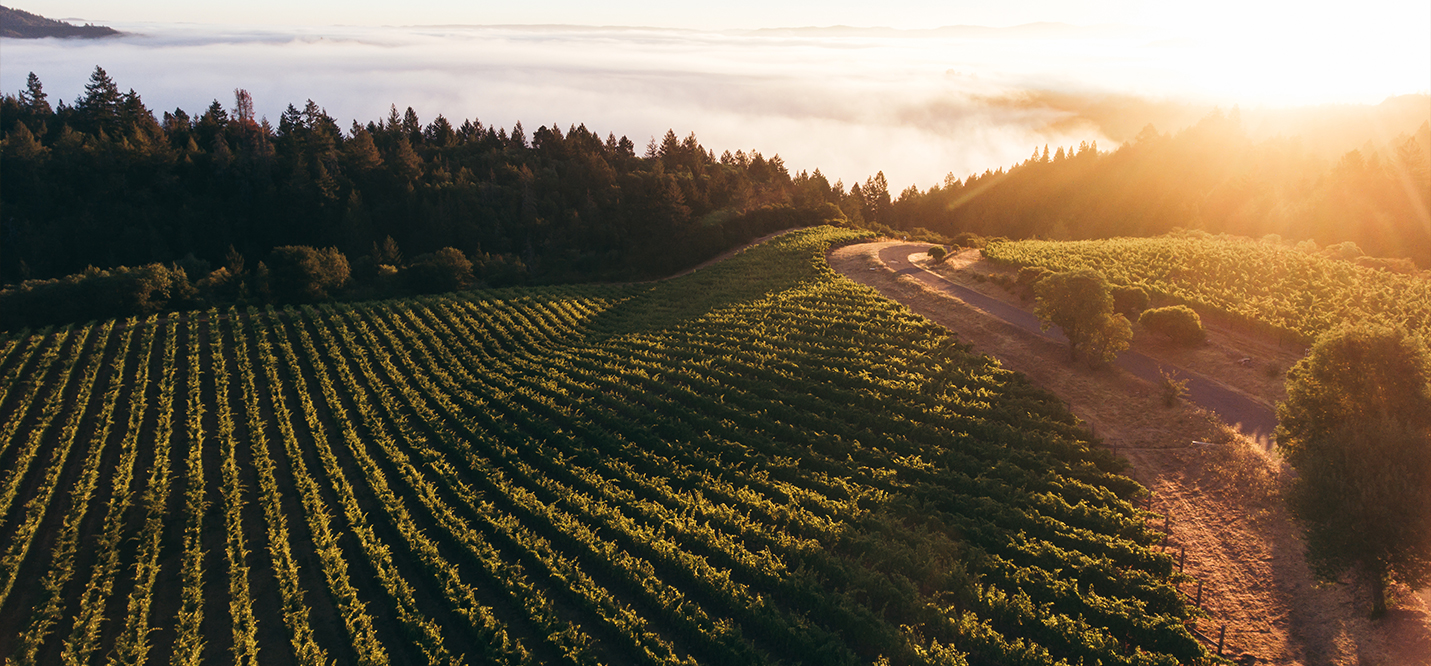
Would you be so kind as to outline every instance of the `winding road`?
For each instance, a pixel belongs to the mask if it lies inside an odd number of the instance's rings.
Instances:
[[[1187,383],[1187,400],[1215,413],[1224,421],[1250,437],[1271,441],[1277,422],[1275,413],[1265,405],[1208,377],[1160,362],[1144,354],[1133,351],[1123,351],[1115,364],[1131,374],[1157,386],[1161,381],[1160,369]],[[1033,334],[1064,343],[1068,340],[1056,326],[1045,332],[1041,329],[1040,322],[1033,314],[1016,306],[985,295],[958,284],[912,263],[909,257],[926,254],[927,244],[898,244],[881,249],[877,255],[883,263],[898,274],[910,277],[929,287],[958,299],[978,310]]]

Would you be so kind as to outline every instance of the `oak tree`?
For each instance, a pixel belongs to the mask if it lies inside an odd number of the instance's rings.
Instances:
[[[1037,282],[1034,289],[1038,299],[1035,311],[1045,330],[1052,326],[1059,326],[1070,342],[1070,353],[1076,358],[1081,356],[1093,363],[1113,361],[1119,352],[1128,348],[1132,336],[1131,325],[1124,316],[1115,312],[1108,281],[1099,273],[1091,268],[1052,274]]]
[[[1298,474],[1288,497],[1290,509],[1304,529],[1308,559],[1319,577],[1332,583],[1354,569],[1364,575],[1373,588],[1373,615],[1386,611],[1386,587],[1396,580],[1417,588],[1431,581],[1431,356],[1423,341],[1402,330],[1362,326],[1341,328],[1320,338],[1306,357],[1287,373],[1287,399],[1278,408],[1277,446]]]

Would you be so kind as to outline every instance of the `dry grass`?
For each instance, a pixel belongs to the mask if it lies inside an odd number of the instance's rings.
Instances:
[[[1281,506],[1282,491],[1289,474],[1280,460],[1261,443],[1246,437],[1235,429],[1224,424],[1219,424],[1209,442],[1212,446],[1200,447],[1203,473],[1199,482],[1200,487],[1216,489],[1240,505],[1267,511]]]

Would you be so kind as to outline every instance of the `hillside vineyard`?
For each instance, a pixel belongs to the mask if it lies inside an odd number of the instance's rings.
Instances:
[[[0,655],[15,663],[589,663],[1034,664],[1174,664],[1196,661],[1203,651],[1185,627],[1194,613],[1174,587],[1173,562],[1129,499],[1143,492],[1053,397],[955,342],[948,332],[830,271],[824,250],[860,234],[826,227],[790,233],[695,274],[662,283],[477,291],[423,299],[282,309],[210,311],[25,333],[0,341]]]
[[[1013,266],[1041,266],[1058,272],[1090,267],[1103,273],[1114,283],[1137,285],[1167,301],[1190,305],[1204,313],[1220,315],[1251,329],[1307,343],[1341,325],[1365,321],[1400,328],[1423,335],[1431,331],[1431,280],[1425,272],[1398,273],[1332,257],[1341,246],[1332,246],[1318,253],[1313,242],[1307,251],[1264,240],[1187,231],[1181,236],[1073,241],[1007,241],[991,243],[983,252],[992,262]]]

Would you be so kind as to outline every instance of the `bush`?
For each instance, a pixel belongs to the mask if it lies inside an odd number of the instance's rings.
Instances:
[[[1178,380],[1175,372],[1169,372],[1159,366],[1160,382],[1160,390],[1163,403],[1165,407],[1173,407],[1188,394],[1188,379]]]
[[[195,291],[182,267],[154,264],[136,267],[118,267],[109,271],[91,267],[82,273],[51,280],[30,280],[0,292],[0,320],[5,328],[13,328],[117,317],[138,316],[194,305]]]
[[[1151,332],[1161,334],[1178,343],[1188,345],[1201,344],[1207,337],[1197,313],[1185,304],[1166,307],[1147,310],[1143,312],[1138,321],[1143,328]]]
[[[276,300],[288,302],[309,302],[325,300],[349,283],[350,269],[346,256],[333,246],[321,250],[308,246],[280,246],[273,250],[268,263],[268,289]]]
[[[473,263],[458,249],[447,247],[432,253],[419,255],[405,271],[409,285],[416,291],[423,293],[435,293],[459,290],[469,286],[473,279]]]
[[[1147,308],[1150,302],[1149,296],[1145,290],[1136,286],[1113,286],[1112,291],[1115,311],[1120,313],[1131,319],[1137,318],[1141,312]]]
[[[942,264],[945,260],[947,256],[947,251],[941,246],[936,246],[929,248],[928,253],[934,264]]]
[[[525,284],[528,278],[528,269],[522,260],[514,254],[497,254],[481,253],[473,257],[473,270],[475,276],[488,286],[501,287]]]
[[[1031,286],[1036,284],[1047,276],[1054,274],[1054,272],[1046,268],[1039,266],[1027,266],[1019,269],[1017,276],[1017,283],[1026,286]]]
[[[986,239],[972,232],[962,232],[952,237],[952,243],[963,247],[976,248],[983,248],[986,244]]]
[[[1416,273],[1416,265],[1412,260],[1404,258],[1382,258],[1366,256],[1355,257],[1354,263],[1363,267],[1388,271],[1388,272],[1406,275],[1412,275]]]

